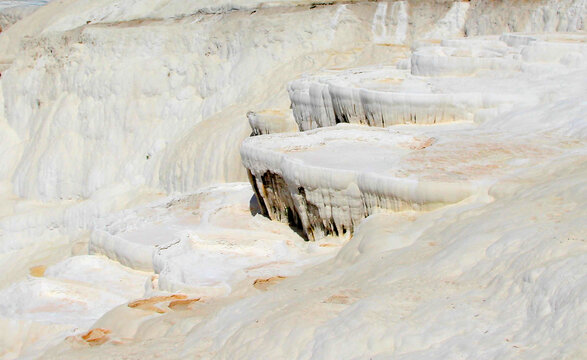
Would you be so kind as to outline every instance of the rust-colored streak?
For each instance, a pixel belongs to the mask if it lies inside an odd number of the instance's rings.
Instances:
[[[166,310],[155,305],[164,302],[187,299],[187,295],[181,294],[175,294],[168,296],[157,296],[146,299],[137,300],[132,302],[128,304],[128,307],[148,311],[159,313],[165,313]]]
[[[285,279],[287,277],[283,276],[276,276],[272,277],[263,279],[256,279],[253,284],[254,287],[260,290],[267,290],[268,287],[277,283]]]
[[[107,335],[111,333],[111,331],[110,330],[102,328],[98,328],[90,330],[88,332],[81,336],[82,339],[90,345],[93,346],[99,345],[103,344],[109,340],[109,336]]]

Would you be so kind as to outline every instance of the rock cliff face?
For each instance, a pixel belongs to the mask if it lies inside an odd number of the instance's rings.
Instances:
[[[317,358],[488,359],[585,358],[586,184],[587,0],[364,1],[316,3],[306,0],[57,0],[27,11],[7,9],[30,1],[0,1],[0,247],[0,358]]]

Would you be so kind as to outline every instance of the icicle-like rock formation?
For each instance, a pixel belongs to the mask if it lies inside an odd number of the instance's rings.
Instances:
[[[546,62],[551,67],[576,67],[587,60],[587,45],[581,41],[582,35],[567,35],[568,42],[557,41],[555,36],[543,37],[505,34],[499,38],[468,40],[458,39],[442,41],[439,45],[422,42],[415,43],[416,48],[411,58],[409,71],[395,68],[367,68],[333,72],[312,77],[308,76],[290,83],[288,88],[294,116],[301,131],[343,123],[363,124],[371,126],[383,127],[401,124],[432,124],[461,121],[473,121],[478,110],[494,109],[533,100],[518,91],[512,91],[502,88],[497,91],[488,86],[479,89],[479,81],[473,80],[474,85],[465,83],[459,88],[451,87],[452,79],[431,79],[426,77],[434,76],[457,77],[470,76],[489,71],[497,71],[501,73],[541,71]]]
[[[453,127],[469,125],[469,131],[446,131],[452,127],[416,127],[424,135],[412,137],[406,127],[396,131],[372,130],[345,127],[288,135],[262,136],[246,140],[241,147],[241,156],[264,212],[271,218],[300,227],[309,239],[314,240],[329,235],[349,235],[363,218],[381,211],[429,210],[460,201],[474,194],[482,194],[490,180],[515,170],[517,161],[531,161],[560,151],[538,147],[534,156],[525,152],[523,143],[500,144],[495,140],[487,141],[475,128],[479,124],[490,127],[503,113],[523,107],[533,107],[545,96],[549,96],[548,84],[537,87],[533,78],[525,74],[547,70],[564,73],[581,68],[579,59],[585,59],[585,35],[531,36],[505,34],[500,37],[469,40],[447,40],[438,45],[422,43],[413,56],[411,71],[392,68],[360,69],[333,72],[294,81],[288,87],[294,115],[300,131],[346,123],[383,127],[400,124],[425,125],[460,122]],[[487,67],[475,77],[470,76],[469,68],[460,66],[461,59],[482,60],[486,54],[501,59],[512,53],[518,54],[515,58],[516,69],[504,67]],[[456,77],[421,77],[421,73],[445,75],[451,63],[454,70],[463,69]],[[482,164],[478,163],[479,149],[492,149],[493,156]],[[446,54],[425,63],[420,62],[422,52]],[[474,147],[461,139],[469,137],[476,139]],[[500,146],[520,157],[501,154]],[[414,166],[416,157],[423,163]]]
[[[585,293],[586,141],[585,0],[338,1],[317,4],[308,0],[58,0],[29,14],[0,33],[0,335],[1,358],[367,358],[585,358]],[[208,184],[246,179],[238,150],[251,130],[260,135],[247,140],[241,150],[265,212],[284,224],[259,215],[248,183],[199,188]],[[274,134],[294,126],[290,112],[305,129],[336,125],[300,133]],[[312,241],[307,243],[288,226],[298,224]],[[292,83],[296,100],[291,112],[286,84]],[[249,109],[277,109],[287,116],[262,110],[245,118]]]
[[[413,77],[405,71],[394,69],[369,71],[364,69],[356,76],[354,71],[344,71],[339,74],[304,79],[293,81],[288,86],[294,117],[301,131],[342,123],[361,124],[379,127],[384,127],[401,124],[436,124],[452,122],[472,122],[478,110],[496,108],[502,105],[523,101],[523,97],[518,94],[483,93],[475,90],[465,91],[444,90],[441,82],[437,82],[433,85],[426,79]]]
[[[255,137],[245,140],[241,148],[243,163],[249,170],[252,183],[264,213],[273,219],[288,223],[301,228],[310,240],[320,239],[328,235],[349,236],[364,217],[380,212],[427,211],[458,202],[476,194],[483,195],[492,180],[517,170],[520,164],[534,164],[542,158],[560,153],[560,149],[546,145],[527,148],[523,138],[508,140],[508,144],[503,143],[498,134],[485,136],[472,129],[455,129],[447,134],[439,133],[433,138],[425,129],[395,131],[346,125],[315,130],[299,134],[279,134]],[[493,157],[480,162],[480,157],[489,150]]]

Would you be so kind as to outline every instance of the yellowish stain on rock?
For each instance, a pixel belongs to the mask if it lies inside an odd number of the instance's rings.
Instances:
[[[163,313],[167,312],[167,310],[156,305],[161,303],[187,299],[187,295],[181,294],[175,294],[168,296],[157,296],[146,299],[142,299],[134,301],[128,304],[128,307],[148,311],[159,313]]]
[[[29,269],[29,272],[31,276],[38,277],[43,277],[45,272],[47,268],[47,266],[43,265],[37,265],[39,266],[34,266]]]
[[[256,279],[253,284],[253,286],[257,289],[266,291],[268,287],[269,287],[285,279],[287,277],[283,276],[275,276],[270,278],[262,279]]]
[[[318,245],[320,246],[318,247],[337,247],[341,245],[330,243],[322,243]]]
[[[190,299],[176,300],[170,302],[168,306],[171,310],[178,311],[182,311],[189,310],[191,309],[191,305],[201,300],[201,298],[194,298]]]
[[[112,332],[110,330],[102,328],[97,328],[88,331],[88,332],[81,336],[81,340],[82,339],[91,346],[94,346],[103,344],[109,340],[108,334]]]

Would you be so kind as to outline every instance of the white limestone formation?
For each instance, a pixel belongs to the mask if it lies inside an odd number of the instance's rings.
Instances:
[[[158,275],[158,289],[163,291],[189,293],[201,296],[211,297],[229,294],[242,281],[251,282],[258,278],[270,278],[274,276],[289,276],[314,263],[332,256],[334,248],[323,248],[305,243],[298,235],[283,224],[274,223],[259,214],[250,186],[246,183],[235,183],[204,188],[196,193],[184,196],[167,198],[133,209],[126,210],[107,219],[92,232],[89,244],[90,253],[101,254],[124,265],[138,270],[151,271]]]
[[[298,225],[311,241],[331,234],[348,236],[363,218],[381,211],[428,210],[460,201],[474,194],[482,196],[486,191],[486,185],[510,171],[518,170],[519,162],[538,161],[521,150],[511,150],[525,160],[500,156],[497,162],[485,161],[482,171],[478,168],[475,151],[467,150],[467,154],[460,154],[467,141],[460,140],[471,135],[480,141],[470,148],[482,149],[493,146],[471,126],[465,131],[453,131],[450,137],[431,129],[421,137],[410,138],[410,133],[376,132],[361,133],[358,129],[345,128],[285,136],[266,136],[246,140],[241,149],[243,163],[250,173],[250,179],[265,212],[270,218]],[[497,114],[506,113],[513,108],[533,106],[550,91],[547,85],[521,95],[531,80],[525,75],[510,75],[504,79],[496,79],[512,70],[495,67],[474,78],[462,76],[469,75],[467,67],[460,78],[423,78],[421,73],[446,75],[444,63],[436,61],[420,63],[421,50],[412,55],[412,73],[395,69],[359,69],[328,74],[292,82],[288,87],[295,118],[301,130],[331,126],[341,122],[381,127],[403,124],[434,124],[446,122],[465,121],[490,124]],[[463,59],[457,55],[467,53],[470,59],[478,59],[488,52],[499,54],[518,53],[518,72],[528,73],[538,61],[543,69],[547,63],[551,71],[564,73],[581,66],[578,61],[560,61],[571,52],[582,60],[586,37],[579,35],[552,37],[529,37],[504,35],[500,38],[473,40],[445,40],[440,46],[426,45],[420,48],[429,53],[449,51],[448,59]],[[416,153],[423,153],[424,169],[436,175],[427,174],[411,164]],[[442,158],[430,164],[425,158]],[[542,154],[551,151],[545,148],[537,151]],[[461,71],[458,61],[452,68]],[[508,167],[507,161],[515,163],[514,167]],[[512,145],[523,149],[523,143]],[[437,141],[445,146],[434,146]],[[460,93],[451,93],[456,87]],[[477,178],[481,173],[487,178]]]
[[[534,71],[543,63],[553,63],[553,67],[559,63],[576,66],[587,56],[587,47],[584,42],[584,35],[569,35],[558,41],[554,37],[535,35],[518,35],[504,34],[498,39],[487,39],[472,43],[461,40],[453,40],[443,41],[440,47],[434,46],[424,46],[416,50],[411,58],[411,74],[421,76],[463,76],[496,70],[506,72]]]
[[[385,70],[377,69],[372,70],[362,69],[360,73],[355,75],[353,71],[345,71],[331,75],[293,81],[288,87],[292,103],[293,113],[300,130],[306,130],[335,125],[339,123],[364,124],[369,126],[384,127],[401,124],[432,124],[452,122],[472,122],[478,110],[484,110],[526,101],[523,95],[512,93],[482,92],[468,85],[458,90],[446,89],[442,81],[434,81],[412,76],[404,70],[392,69]],[[435,68],[433,64],[426,65]]]
[[[242,161],[252,174],[251,180],[264,211],[270,218],[298,225],[311,241],[328,235],[349,236],[365,217],[379,212],[428,211],[459,202],[474,195],[485,197],[489,185],[499,178],[541,161],[546,156],[553,156],[563,151],[552,144],[535,145],[528,151],[526,138],[510,138],[505,146],[499,134],[483,135],[470,127],[435,133],[424,128],[395,130],[364,129],[357,127],[340,126],[316,130],[301,134],[253,137],[246,140],[241,149]],[[491,148],[494,156],[479,163],[479,156]]]
[[[2,331],[1,350],[0,355],[4,358],[27,357],[36,357],[48,347],[56,345],[66,337],[79,333],[81,329],[88,328],[103,315],[114,307],[144,295],[147,282],[150,278],[149,274],[131,270],[105,258],[86,255],[73,257],[51,266],[39,266],[31,268],[31,274],[26,278],[0,290],[0,327]]]
[[[250,110],[247,114],[247,118],[250,126],[253,131],[252,135],[259,135],[275,133],[290,132],[295,132],[298,128],[291,111],[275,110],[270,109],[266,110],[254,112]]]
[[[586,0],[359,1],[261,0],[55,0],[42,7],[40,1],[0,0],[0,335],[0,359],[206,358],[215,359],[388,359],[585,359],[586,308],[587,124]]]
[[[154,20],[134,24],[129,9],[109,10],[105,3],[90,5],[86,12],[74,12],[70,7],[83,6],[70,0],[64,4],[50,4],[16,25],[0,37],[0,49],[28,32],[39,32],[38,37],[26,38],[23,44],[9,48],[20,55],[0,50],[0,62],[11,62],[10,68],[1,72],[6,122],[18,139],[13,149],[15,168],[7,170],[7,179],[11,179],[14,192],[20,196],[47,200],[86,198],[96,191],[125,183],[135,186],[145,185],[170,191],[184,191],[215,182],[244,180],[246,175],[238,160],[238,147],[241,140],[250,134],[247,123],[242,121],[244,114],[257,104],[262,108],[279,108],[287,101],[283,84],[305,70],[321,67],[323,63],[344,64],[354,61],[360,52],[347,59],[336,59],[327,52],[331,48],[353,48],[348,33],[353,34],[352,42],[368,46],[369,34],[362,31],[367,24],[359,16],[359,5],[341,15],[341,23],[332,29],[330,21],[336,10],[332,7],[304,10],[306,15],[302,24],[295,12],[277,12],[268,10],[230,12],[225,15],[203,14],[168,21]],[[150,17],[149,6],[142,3],[135,9],[147,12],[138,17]],[[273,27],[277,36],[266,37],[264,29]],[[51,23],[41,30],[36,17]],[[298,36],[300,28],[308,29],[302,37]],[[242,27],[250,29],[240,36]]]
[[[380,44],[395,44],[400,45],[405,43],[407,39],[408,23],[409,19],[408,10],[408,1],[396,1],[392,2],[386,1],[378,3],[373,19],[372,30],[374,38],[374,42]]]
[[[6,31],[9,27],[20,20],[24,17],[32,13],[40,7],[44,5],[50,1],[44,0],[9,0],[5,1],[0,1],[0,32]]]
[[[467,11],[469,10],[470,2],[468,1],[453,2],[450,9],[443,18],[439,20],[431,31],[425,34],[424,38],[431,39],[441,39],[464,36],[465,24],[467,17]]]

